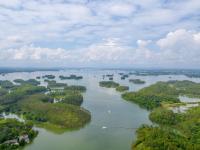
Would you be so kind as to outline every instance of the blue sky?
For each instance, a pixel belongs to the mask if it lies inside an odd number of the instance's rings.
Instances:
[[[0,0],[0,66],[41,67],[133,67],[172,68],[200,68],[200,0],[27,0]]]

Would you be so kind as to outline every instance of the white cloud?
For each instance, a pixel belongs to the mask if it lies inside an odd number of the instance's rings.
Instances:
[[[145,63],[147,59],[151,59],[151,52],[148,48],[144,47],[150,42],[148,41],[143,41],[141,40],[137,43],[139,43],[139,47],[135,49],[132,48],[128,46],[123,45],[123,42],[118,38],[108,38],[110,39],[105,39],[101,42],[97,44],[93,44],[85,48],[83,48],[75,50],[68,50],[60,48],[56,48],[56,49],[36,47],[32,45],[19,48],[4,50],[0,58],[1,60],[22,61],[28,61],[34,63],[32,64],[39,62],[37,61],[41,61],[55,65],[54,63],[61,62],[64,66],[68,63],[77,63],[73,65],[82,63],[88,65],[92,64],[123,65],[131,65],[136,64]]]
[[[124,46],[124,42],[119,38],[111,38],[105,39],[101,42],[97,44],[93,44],[87,47],[74,50],[70,50],[59,48],[51,49],[53,48],[44,48],[32,46],[25,46],[20,48],[10,49],[2,51],[0,58],[1,60],[22,61],[27,60],[33,64],[42,61],[46,64],[50,63],[55,66],[56,63],[64,65],[73,64],[74,66],[78,65],[83,64],[87,66],[91,64],[102,65],[106,65],[110,66],[115,65],[121,66],[122,65],[136,67],[136,66],[159,67],[167,66],[168,67],[190,67],[197,67],[200,63],[200,49],[199,51],[200,44],[199,37],[200,33],[183,29],[179,29],[169,33],[164,37],[156,41],[146,40],[138,40],[136,49],[125,45]],[[159,46],[157,51],[149,45]]]
[[[146,47],[150,42],[151,44],[151,40],[146,40],[148,41],[144,40],[137,40],[137,43],[138,47],[142,48]]]
[[[21,2],[20,0],[3,0],[1,1],[0,2],[0,6],[9,7],[13,7],[11,8],[15,7],[13,8],[20,6]]]
[[[83,55],[85,61],[90,61],[101,62],[103,63],[108,62],[113,63],[120,62],[125,59],[127,59],[127,56],[130,52],[130,48],[126,47],[123,47],[118,40],[119,39],[107,39],[105,42],[97,44],[94,44],[88,47],[86,53],[84,54]]]
[[[108,4],[107,8],[107,12],[111,15],[118,16],[130,16],[135,10],[134,6],[128,3],[126,4],[120,3],[118,4],[112,4],[109,6]]]
[[[182,65],[195,64],[200,64],[197,58],[199,54],[200,33],[199,32],[199,18],[200,0],[169,1],[151,0],[109,0],[105,1],[97,0],[93,1],[81,0],[28,0],[2,0],[0,3],[0,63],[2,64],[3,60],[21,61],[22,60],[32,62],[56,60],[55,65],[60,59],[60,65],[65,58],[77,65],[84,62],[88,64],[92,63],[99,64],[105,63],[110,64],[114,64],[135,65],[139,64],[144,65],[163,65],[182,63]],[[32,44],[36,46],[26,46]],[[188,64],[184,63],[186,59]]]
[[[200,32],[189,31],[184,29],[179,29],[177,30],[169,33],[163,38],[159,40],[158,40],[156,44],[160,47],[159,56],[159,57],[163,59],[163,60],[161,61],[166,62],[173,64],[174,66],[179,65],[190,67],[198,67],[199,64],[200,66],[200,58],[199,60],[200,55],[200,51],[199,46],[200,48],[200,43],[199,38]]]
[[[1,57],[2,61],[4,59],[16,60],[16,61],[20,60],[35,61],[40,60],[44,60],[48,62],[52,61],[53,60],[57,61],[57,59],[68,59],[69,54],[68,54],[69,52],[65,50],[60,48],[54,49],[47,48],[35,47],[31,45],[30,46],[26,46],[16,49],[12,49],[4,50],[2,53]]]
[[[177,31],[173,32],[168,33],[166,37],[162,39],[158,40],[157,44],[162,48],[170,48],[175,46],[178,47],[185,47],[182,45],[186,45],[184,44],[188,45],[188,43],[192,44],[190,43],[194,42],[194,37],[192,37],[196,35],[195,34],[193,35],[194,34],[190,31],[186,31],[185,29],[178,29],[180,30],[175,30]]]

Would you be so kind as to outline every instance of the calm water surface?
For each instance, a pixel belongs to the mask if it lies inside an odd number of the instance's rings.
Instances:
[[[120,93],[115,91],[114,89],[110,89],[99,87],[98,82],[102,80],[102,75],[107,73],[111,74],[111,73],[115,74],[114,81],[118,82],[123,85],[129,85],[131,91],[136,91],[144,87],[152,84],[158,81],[176,80],[174,79],[180,80],[189,79],[184,76],[170,76],[144,76],[136,77],[133,75],[128,78],[139,78],[146,81],[146,84],[142,85],[136,85],[128,82],[128,80],[120,80],[120,76],[118,74],[119,71],[107,70],[102,71],[96,70],[67,70],[69,71],[45,72],[19,73],[11,73],[4,76],[0,76],[0,79],[6,80],[7,79],[11,80],[19,78],[26,79],[35,78],[36,76],[40,76],[48,74],[53,74],[57,76],[56,80],[61,82],[58,77],[60,75],[68,75],[72,73],[79,75],[83,75],[85,79],[78,81],[67,80],[61,81],[71,85],[75,84],[79,85],[83,85],[87,87],[87,91],[84,95],[84,102],[82,106],[90,111],[92,116],[91,122],[84,127],[79,130],[73,131],[69,131],[59,134],[40,128],[38,128],[39,134],[32,143],[25,147],[25,150],[130,150],[132,142],[136,137],[135,132],[138,127],[142,124],[150,124],[148,117],[149,112],[137,106],[136,104],[128,102],[122,99]],[[196,79],[191,79],[189,80],[194,80],[198,82],[200,81]],[[46,84],[42,82],[42,86]]]

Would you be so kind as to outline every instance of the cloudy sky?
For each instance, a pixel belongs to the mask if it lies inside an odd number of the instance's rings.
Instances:
[[[200,68],[200,0],[0,0],[0,66],[23,67],[86,67],[134,67],[173,68]]]

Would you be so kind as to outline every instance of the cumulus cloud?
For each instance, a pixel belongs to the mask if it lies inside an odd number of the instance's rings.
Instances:
[[[136,9],[135,6],[130,3],[117,3],[112,2],[104,4],[100,7],[103,7],[100,9],[101,13],[103,13],[109,15],[112,17],[112,16],[116,16],[127,17],[131,15],[132,15],[133,12],[137,10]]]
[[[160,65],[164,66],[178,64],[187,66],[196,64],[200,64],[198,59],[200,38],[199,27],[199,20],[200,0],[167,1],[155,0],[101,0],[96,0],[92,1],[84,0],[9,0],[0,1],[0,2],[0,60],[2,65],[3,60],[18,61],[28,61],[33,64],[39,61],[48,62],[56,61],[55,64],[67,60],[76,65],[83,63],[87,65],[94,64],[115,64],[127,66],[133,66],[137,65],[146,66],[153,66]],[[186,64],[183,60],[188,60]]]
[[[33,62],[33,64],[39,61],[53,63],[58,63],[64,65],[73,64],[74,66],[82,64],[88,65],[93,64],[123,65],[126,66],[145,66],[150,67],[155,66],[159,67],[163,66],[174,67],[176,66],[181,67],[197,67],[197,65],[200,65],[200,49],[199,51],[200,44],[199,37],[200,33],[199,32],[184,30],[186,29],[180,29],[169,33],[161,39],[155,41],[147,40],[137,40],[137,46],[134,48],[130,46],[125,45],[123,41],[119,38],[112,38],[104,39],[103,41],[96,44],[92,44],[87,47],[81,48],[74,50],[59,48],[47,48],[37,47],[32,45],[19,48],[3,50],[1,53],[0,60],[25,61],[25,60]],[[159,49],[154,49],[155,46]],[[153,47],[150,45],[154,45]]]

